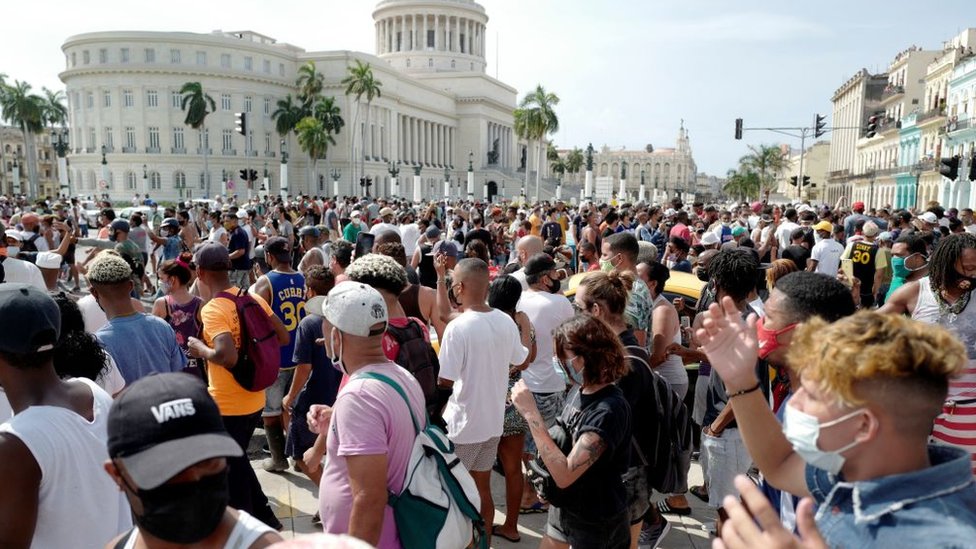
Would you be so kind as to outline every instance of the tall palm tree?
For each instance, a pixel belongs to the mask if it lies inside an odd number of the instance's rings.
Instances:
[[[335,145],[335,139],[327,130],[323,121],[313,116],[306,116],[296,125],[295,130],[299,146],[309,155],[311,168],[313,172],[319,159],[326,156],[330,145]]]
[[[728,196],[733,197],[741,201],[760,194],[760,175],[753,171],[748,169],[741,168],[738,170],[729,170],[726,179],[726,183],[722,190]]]
[[[209,140],[206,135],[205,120],[209,114],[216,111],[215,103],[212,97],[204,91],[200,82],[186,82],[179,91],[183,96],[181,107],[186,114],[184,123],[199,132],[201,147],[203,151],[204,175],[207,197],[211,197],[211,190],[208,160]]]
[[[24,139],[29,183],[29,193],[32,197],[36,197],[38,188],[36,154],[34,136],[44,130],[44,99],[36,94],[31,93],[32,87],[27,82],[15,81],[13,85],[4,85],[4,91],[0,96],[0,110],[3,114],[4,119],[20,128]]]
[[[42,90],[44,94],[43,99],[42,112],[44,121],[52,131],[57,127],[65,128],[68,117],[68,111],[64,103],[65,99],[65,95],[62,90],[52,91],[44,86]],[[60,161],[56,160],[56,172],[58,180],[60,180]]]
[[[4,193],[6,190],[6,160],[3,145],[2,125],[0,125],[0,188]],[[6,80],[8,76],[4,73],[0,73],[0,104],[2,104],[2,97],[5,92],[6,86]],[[0,111],[0,123],[5,119],[2,115],[2,111]]]
[[[575,182],[578,183],[578,176],[584,163],[584,157],[583,152],[579,147],[575,147],[566,155],[566,164],[567,172],[574,174]]]
[[[758,147],[750,145],[749,149],[750,153],[740,158],[740,172],[755,172],[759,178],[759,189],[758,198],[767,197],[775,185],[776,177],[790,165],[779,146],[773,146],[759,145]]]
[[[554,108],[559,102],[559,98],[556,94],[549,92],[540,84],[522,100],[519,106],[519,110],[525,111],[524,118],[526,137],[530,143],[534,142],[538,148],[536,179],[536,197],[538,200],[542,164],[544,151],[542,144],[547,135],[558,132],[559,122]],[[528,183],[528,165],[526,171],[526,183]]]
[[[341,115],[341,111],[339,106],[334,97],[320,97],[313,106],[312,111],[313,116],[322,122],[326,132],[330,137],[339,134],[345,125],[345,121]],[[326,170],[328,173],[329,167],[329,159],[326,155]],[[332,144],[336,144],[333,139]]]
[[[355,165],[353,160],[355,156],[353,146],[356,128],[358,124],[362,98],[366,96],[367,109],[365,123],[360,133],[361,148],[360,152],[361,160],[360,174],[364,173],[365,167],[365,141],[366,133],[365,129],[369,127],[369,118],[372,100],[381,97],[382,82],[375,78],[370,64],[356,59],[355,65],[347,66],[347,75],[340,83],[346,87],[345,95],[354,95],[357,103],[357,109],[353,131],[350,141],[351,151],[351,166]],[[353,173],[353,182],[355,183],[355,174]]]
[[[310,109],[315,100],[321,95],[324,87],[324,75],[318,71],[313,61],[308,61],[298,69],[298,77],[296,83],[299,90],[298,95],[304,106],[308,109]]]

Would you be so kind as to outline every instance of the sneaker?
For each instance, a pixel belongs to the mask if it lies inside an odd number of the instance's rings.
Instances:
[[[272,458],[267,458],[263,460],[262,465],[263,469],[268,472],[286,472],[289,468],[289,464],[287,459],[281,462],[277,462]]]
[[[646,520],[642,526],[638,541],[638,549],[657,549],[670,530],[671,526],[668,520],[662,516],[660,522],[653,524],[649,524]]]

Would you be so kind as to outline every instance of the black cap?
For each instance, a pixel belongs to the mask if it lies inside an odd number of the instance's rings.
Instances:
[[[164,373],[145,377],[130,385],[113,403],[108,416],[108,452],[110,457],[121,461],[137,488],[148,490],[158,487],[190,466],[205,460],[218,457],[235,457],[243,455],[242,449],[226,432],[218,407],[209,394],[202,380],[187,373]]]
[[[52,350],[59,339],[61,320],[60,310],[57,304],[46,292],[27,284],[17,283],[0,284],[0,351],[17,354],[28,354]]]
[[[209,271],[222,271],[231,270],[231,262],[227,248],[220,244],[211,242],[204,245],[197,249],[194,255],[194,262],[198,269]]]
[[[275,236],[266,240],[264,244],[264,250],[266,255],[269,255],[280,261],[291,261],[292,246],[286,238],[279,236]]]
[[[547,254],[540,252],[529,258],[524,266],[523,270],[524,274],[529,276],[541,274],[553,270],[557,268],[556,264],[553,258]]]

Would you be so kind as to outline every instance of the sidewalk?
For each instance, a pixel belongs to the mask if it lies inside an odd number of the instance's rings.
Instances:
[[[281,474],[266,473],[261,467],[260,447],[263,442],[263,434],[260,428],[252,441],[250,456],[259,480],[278,517],[284,525],[283,536],[288,540],[297,535],[319,532],[319,527],[311,523],[311,517],[317,510],[317,489],[306,476],[291,470]],[[688,497],[694,511],[691,516],[681,517],[674,515],[665,515],[673,527],[659,547],[666,549],[691,548],[704,549],[711,547],[710,537],[703,527],[703,523],[714,523],[716,513],[706,508],[705,504],[693,496]],[[521,542],[515,544],[499,538],[492,539],[492,547],[496,549],[535,549],[544,534],[546,514],[533,514],[520,517]],[[492,478],[492,490],[496,508],[495,522],[503,522],[505,517],[504,494],[504,479],[494,472]],[[692,463],[690,475],[690,485],[701,484],[701,469],[697,463]]]

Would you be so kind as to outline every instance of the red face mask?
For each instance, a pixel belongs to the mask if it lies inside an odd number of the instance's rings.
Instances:
[[[777,340],[779,336],[796,328],[796,323],[791,324],[777,331],[770,330],[766,329],[764,323],[766,317],[761,317],[757,322],[756,326],[757,334],[757,338],[759,343],[758,356],[761,359],[765,359],[774,351],[783,345]]]

